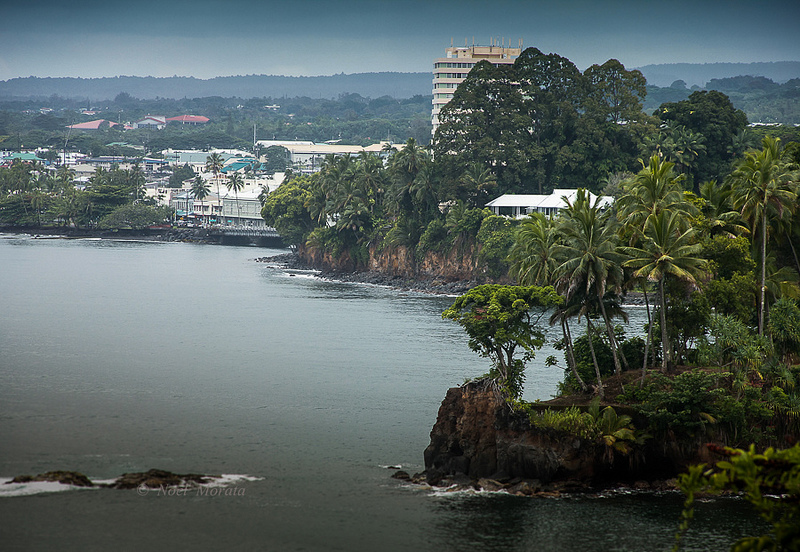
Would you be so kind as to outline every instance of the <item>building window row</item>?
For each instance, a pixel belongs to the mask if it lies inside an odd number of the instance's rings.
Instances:
[[[447,89],[454,89],[458,86],[454,83],[434,83],[434,89],[444,88]]]
[[[465,79],[469,73],[434,73],[434,78],[437,79],[447,78],[452,79]]]
[[[470,69],[474,67],[475,63],[466,63],[444,62],[439,62],[434,64],[434,68],[465,68]]]

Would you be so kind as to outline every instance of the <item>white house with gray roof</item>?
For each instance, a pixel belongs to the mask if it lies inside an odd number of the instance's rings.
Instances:
[[[547,215],[556,215],[559,211],[567,206],[565,199],[571,203],[575,201],[578,189],[555,189],[550,195],[505,194],[487,203],[486,206],[496,215],[506,216],[514,218],[523,218],[533,213],[541,213]],[[606,196],[598,196],[587,191],[592,205],[600,197],[600,207],[604,209],[612,205],[613,199]]]

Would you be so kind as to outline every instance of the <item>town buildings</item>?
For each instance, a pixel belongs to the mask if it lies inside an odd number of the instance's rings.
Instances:
[[[496,66],[513,64],[515,59],[522,53],[522,39],[517,47],[513,48],[504,44],[498,45],[493,39],[489,46],[472,45],[460,47],[451,47],[446,49],[446,57],[434,59],[433,78],[433,93],[431,122],[433,134],[439,126],[438,116],[442,107],[450,101],[458,85],[466,79],[468,73],[478,62],[485,60]]]
[[[336,156],[351,155],[356,156],[363,152],[378,154],[388,154],[396,150],[401,149],[402,145],[384,141],[367,146],[345,145],[334,143],[324,143],[320,144],[309,141],[258,140],[257,145],[263,149],[273,146],[280,146],[286,148],[289,153],[289,159],[293,168],[297,171],[303,173],[311,173],[319,171],[325,157],[332,154]]]

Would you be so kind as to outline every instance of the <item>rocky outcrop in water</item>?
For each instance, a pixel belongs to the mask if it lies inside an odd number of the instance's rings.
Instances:
[[[83,474],[72,471],[52,471],[34,476],[28,475],[17,476],[6,484],[14,484],[36,482],[57,482],[62,484],[80,487],[93,487],[98,486],[119,489],[134,489],[144,487],[152,489],[175,487],[186,487],[206,484],[221,477],[217,475],[185,474],[177,474],[164,470],[152,469],[144,472],[125,473],[110,484],[96,484]]]
[[[699,442],[674,442],[667,440],[653,440],[626,456],[597,441],[584,439],[551,429],[532,427],[527,413],[512,411],[493,382],[489,380],[481,380],[449,389],[440,407],[429,445],[424,452],[425,472],[411,479],[433,485],[464,485],[489,489],[496,488],[525,488],[520,494],[534,494],[540,490],[577,490],[601,487],[665,488],[663,481],[672,478],[691,464],[712,459],[706,446]]]
[[[146,472],[125,473],[108,486],[117,489],[133,489],[142,487],[142,486],[153,489],[164,487],[164,488],[176,486],[184,487],[210,483],[212,479],[221,477],[215,476],[196,474],[177,474],[164,470],[152,469]]]
[[[41,482],[57,482],[62,484],[80,487],[93,487],[94,483],[87,477],[79,472],[69,471],[52,471],[34,476],[28,475],[21,475],[14,478],[6,484],[20,483]]]

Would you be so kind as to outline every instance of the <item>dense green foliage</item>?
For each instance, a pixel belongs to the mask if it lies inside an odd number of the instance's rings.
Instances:
[[[144,198],[144,188],[145,178],[140,166],[135,164],[129,169],[122,169],[115,165],[109,170],[99,168],[92,176],[85,190],[79,190],[74,187],[74,171],[62,165],[57,171],[49,171],[39,162],[29,163],[16,160],[10,167],[0,170],[0,223],[15,226],[47,226],[52,225],[67,226],[96,227],[103,219],[105,227],[118,223],[127,228],[147,226],[163,222],[169,215],[166,210],[153,210],[119,211],[121,218],[105,218],[121,208],[136,203],[145,206],[151,201]]]
[[[800,92],[800,79],[792,78],[783,84],[779,84],[765,77],[747,75],[734,77],[708,80],[704,88],[721,92],[729,96],[736,108],[745,112],[750,121],[764,123],[798,124],[800,120],[800,112],[797,105],[797,99]],[[687,88],[685,81],[676,81],[669,87],[647,86],[647,99],[644,105],[645,112],[650,113],[663,103],[685,101],[692,92],[699,91],[698,87]]]
[[[169,221],[172,216],[172,211],[169,207],[163,206],[157,207],[146,205],[141,203],[135,204],[129,203],[116,208],[101,219],[98,224],[98,228],[105,229],[143,229],[152,226],[162,224]]]
[[[613,407],[607,406],[601,410],[599,401],[596,397],[587,409],[581,409],[573,406],[562,410],[555,410],[548,408],[544,410],[535,410],[528,404],[521,406],[527,411],[532,426],[540,428],[551,428],[564,433],[601,444],[606,447],[606,458],[613,462],[615,451],[626,455],[630,453],[633,445],[643,443],[649,436],[635,428],[631,417],[627,415],[619,415]]]
[[[756,513],[771,527],[764,535],[743,537],[731,547],[735,552],[763,551],[791,551],[800,549],[800,444],[786,450],[769,448],[759,453],[753,445],[746,450],[729,448],[718,451],[728,458],[707,469],[705,464],[693,466],[679,478],[679,486],[686,496],[674,550],[679,550],[682,537],[690,528],[690,522],[693,518],[695,497],[698,493],[736,492],[741,494],[753,507]]]
[[[442,313],[442,317],[456,321],[463,327],[469,337],[469,345],[472,350],[491,359],[493,365],[488,375],[497,380],[510,397],[519,397],[522,392],[525,363],[533,358],[536,350],[544,344],[544,332],[538,324],[547,309],[560,303],[561,299],[551,287],[542,288],[534,286],[523,287],[488,284],[478,286],[456,299],[452,306]]]
[[[527,48],[512,65],[494,66],[487,62],[478,63],[458,88],[452,100],[441,110],[433,148],[444,179],[458,178],[458,167],[480,164],[495,175],[500,192],[546,193],[555,188],[575,187],[598,181],[609,172],[631,170],[635,165],[639,135],[646,131],[650,119],[640,110],[646,82],[638,71],[628,71],[616,60],[593,66],[582,73],[567,59],[555,54],[544,54],[535,48]]]
[[[403,141],[411,136],[423,144],[430,141],[430,96],[415,96],[404,100],[387,97],[368,98],[355,94],[341,95],[338,99],[286,98],[253,98],[249,99],[212,97],[175,100],[167,99],[139,100],[121,92],[115,99],[92,104],[92,114],[82,114],[87,106],[64,100],[56,102],[0,103],[0,149],[38,148],[43,147],[80,152],[93,155],[126,155],[133,158],[170,148],[181,149],[235,148],[252,150],[254,134],[257,140],[312,140],[318,142],[338,140],[346,144],[366,145],[381,140]],[[199,126],[172,124],[161,130],[109,128],[89,131],[69,130],[66,126],[103,118],[116,122],[134,122],[149,114],[157,114],[169,117],[187,114],[207,116],[211,122]],[[122,142],[141,147],[144,151],[114,145]],[[37,112],[43,105],[58,109],[44,114]],[[22,110],[36,110],[28,114]]]

